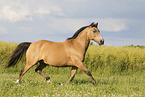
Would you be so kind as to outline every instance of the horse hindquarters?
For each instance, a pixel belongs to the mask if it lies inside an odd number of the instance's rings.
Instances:
[[[28,49],[26,53],[26,64],[24,68],[25,69],[22,69],[18,80],[16,81],[19,82],[24,74],[35,64],[39,61],[39,51],[40,53],[39,49],[41,48],[37,47],[36,47],[35,43],[32,43],[30,47]]]

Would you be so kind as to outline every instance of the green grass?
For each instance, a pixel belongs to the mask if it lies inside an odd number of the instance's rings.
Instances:
[[[78,70],[76,75],[73,81],[67,85],[65,85],[70,76],[70,72],[71,68],[57,68],[49,66],[45,68],[43,72],[51,77],[51,84],[46,83],[44,78],[35,72],[35,67],[36,69],[37,65],[33,67],[23,76],[21,84],[18,84],[14,83],[18,78],[21,70],[25,65],[25,59],[23,60],[17,65],[15,67],[5,68],[6,65],[10,55],[17,45],[16,43],[12,43],[0,42],[0,93],[0,97],[46,97],[55,96],[76,97],[80,96],[81,97],[93,97],[91,96],[98,97],[110,97],[114,96],[125,97],[132,97],[141,96],[141,97],[145,96],[145,48],[123,47],[106,47],[90,46],[85,58],[84,64],[92,73],[92,74],[96,80],[98,85],[97,86],[93,86],[90,79],[89,78],[85,73],[79,70]]]
[[[59,69],[55,68],[51,68],[52,69],[57,70],[58,74],[54,73],[48,72],[50,68],[49,68],[44,69],[44,72],[51,77],[51,84],[46,84],[45,79],[38,74],[34,72],[34,67],[23,76],[21,84],[17,84],[13,82],[18,79],[19,71],[14,72],[9,70],[13,69],[13,70],[18,68],[3,69],[6,72],[2,72],[0,75],[0,86],[1,94],[0,92],[1,97],[9,97],[7,96],[14,97],[31,97],[35,96],[39,97],[60,96],[91,96],[89,97],[95,96],[93,97],[102,96],[127,96],[145,96],[145,74],[144,76],[145,71],[139,72],[133,73],[135,74],[125,75],[108,75],[110,76],[104,75],[100,75],[96,74],[99,72],[92,72],[92,73],[98,84],[97,86],[93,86],[90,79],[89,78],[85,73],[77,73],[74,80],[70,83],[68,85],[64,85],[67,80],[68,80],[70,76],[69,72],[70,74],[69,68],[63,68]]]

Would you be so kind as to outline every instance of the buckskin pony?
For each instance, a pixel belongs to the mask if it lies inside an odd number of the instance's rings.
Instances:
[[[45,78],[47,83],[50,83],[50,77],[46,75],[41,71],[48,65],[59,67],[72,67],[70,79],[68,80],[66,84],[73,80],[73,79],[78,68],[85,72],[90,78],[91,79],[93,84],[96,85],[96,82],[89,70],[83,65],[83,63],[88,46],[89,46],[90,40],[94,40],[96,42],[100,45],[103,45],[104,43],[104,39],[100,36],[100,32],[98,29],[98,23],[94,24],[95,23],[92,23],[88,26],[86,26],[81,28],[70,38],[63,42],[53,42],[45,40],[41,40],[33,43],[29,42],[24,42],[19,44],[13,52],[12,56],[11,57],[7,66],[8,67],[16,65],[16,64],[20,59],[21,61],[22,56],[26,53],[26,63],[25,67],[21,71],[19,78],[16,82],[19,83],[22,77],[31,67],[37,63],[39,63],[39,66],[34,70]]]

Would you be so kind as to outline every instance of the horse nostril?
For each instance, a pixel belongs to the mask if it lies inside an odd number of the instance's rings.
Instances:
[[[100,43],[103,44],[104,44],[104,39],[100,40]]]

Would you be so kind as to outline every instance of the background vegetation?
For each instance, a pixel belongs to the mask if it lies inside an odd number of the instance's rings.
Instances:
[[[17,65],[15,67],[5,68],[5,67],[12,52],[18,44],[16,43],[12,43],[0,42],[0,79],[0,96],[2,97],[6,97],[10,96],[17,97],[21,96],[26,97],[36,97],[42,96],[46,97],[51,96],[101,96],[99,97],[106,96],[145,96],[145,61],[145,48],[142,46],[133,46],[115,47],[105,46],[101,47],[93,45],[90,46],[87,52],[84,64],[92,73],[98,84],[97,86],[92,86],[91,81],[88,76],[84,73],[82,71],[78,70],[75,78],[70,84],[66,85],[64,85],[67,80],[69,79],[70,75],[70,68],[57,68],[49,66],[44,69],[44,73],[45,73],[51,77],[51,84],[46,84],[45,79],[36,73],[34,71],[36,67],[36,66],[33,67],[23,76],[21,84],[15,84],[14,81],[16,81],[22,68],[25,66],[25,58]]]

